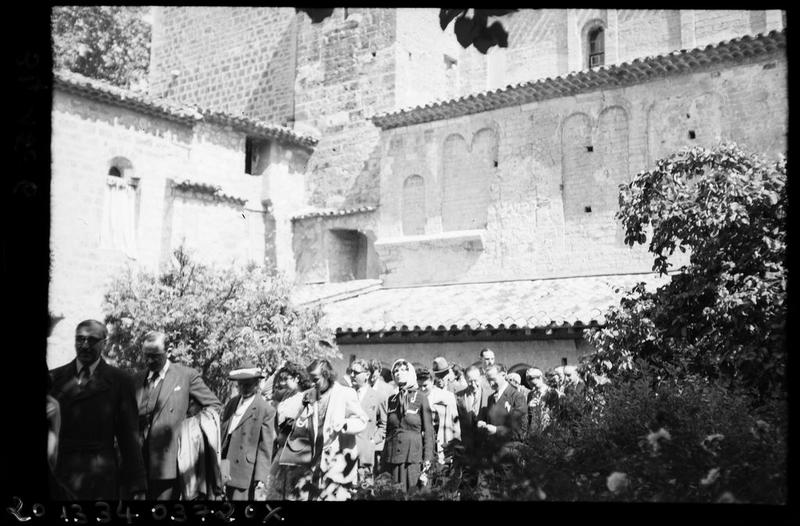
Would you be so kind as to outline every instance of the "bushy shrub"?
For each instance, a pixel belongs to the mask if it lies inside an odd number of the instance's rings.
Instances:
[[[670,257],[676,250],[689,253],[689,263],[665,285],[652,292],[639,285],[606,314],[606,327],[587,331],[586,338],[597,349],[590,362],[596,374],[626,375],[638,358],[659,369],[659,374],[695,374],[725,382],[733,388],[746,387],[762,398],[786,397],[786,306],[787,175],[785,158],[771,164],[729,143],[713,149],[691,148],[657,161],[655,169],[638,174],[630,184],[621,186],[619,218],[629,245],[646,243],[654,257],[653,270],[665,274],[671,265]]]
[[[177,249],[167,270],[159,273],[142,272],[125,274],[115,281],[105,296],[104,309],[106,323],[112,326],[110,334],[110,353],[115,353],[119,365],[128,368],[142,368],[141,339],[149,330],[165,331],[172,359],[200,370],[208,386],[223,399],[227,398],[230,382],[226,380],[228,372],[250,359],[267,371],[272,371],[284,360],[306,363],[317,357],[334,358],[339,357],[333,334],[319,325],[322,314],[319,309],[297,309],[289,302],[289,284],[278,276],[271,276],[255,266],[220,268],[196,263],[184,249]],[[332,348],[317,345],[322,338],[332,343]]]
[[[452,466],[432,475],[429,486],[409,498],[387,481],[371,489],[361,489],[356,498],[373,499],[607,501],[700,502],[732,501],[769,504],[785,504],[787,496],[786,460],[787,450],[786,406],[778,400],[754,409],[752,396],[697,377],[680,382],[672,378],[660,380],[645,365],[639,364],[638,375],[625,381],[582,390],[567,389],[549,404],[556,409],[550,425],[541,435],[530,437],[525,444],[512,444],[504,454],[506,462],[458,455]]]

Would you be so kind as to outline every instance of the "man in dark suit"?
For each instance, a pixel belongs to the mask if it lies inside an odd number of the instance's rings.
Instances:
[[[486,379],[494,392],[490,395],[477,423],[477,427],[483,431],[485,440],[486,453],[494,455],[499,452],[507,442],[523,441],[527,431],[527,404],[524,396],[507,382],[497,365],[491,365],[486,370]]]
[[[139,421],[143,447],[143,455],[148,475],[148,500],[172,500],[180,497],[178,488],[177,447],[181,424],[188,415],[190,400],[203,411],[220,411],[221,403],[203,381],[199,373],[192,368],[168,361],[164,333],[152,331],[145,336],[142,348],[148,369],[137,374],[135,380],[139,413]]]
[[[76,360],[53,370],[51,395],[59,402],[61,421],[56,476],[78,500],[110,501],[130,495],[137,499],[143,499],[146,491],[146,476],[138,440],[137,411],[133,379],[128,373],[107,364],[101,357],[107,335],[106,326],[97,320],[86,320],[77,325],[75,338]],[[118,447],[121,465],[118,469],[115,439]]]
[[[369,385],[370,375],[369,364],[364,359],[358,359],[351,364],[349,372],[361,406],[367,417],[366,428],[356,435],[356,443],[359,455],[359,484],[365,483],[372,484],[375,466],[374,462],[376,450],[382,450],[385,437],[385,433],[387,413],[387,398],[382,397],[376,390]]]
[[[261,370],[251,363],[229,373],[229,378],[237,382],[239,394],[230,400],[223,411],[222,422],[222,444],[223,478],[228,474],[230,479],[225,482],[226,497],[230,500],[255,500],[255,489],[266,492],[266,486],[272,460],[272,451],[275,437],[274,422],[276,411],[273,405],[268,403],[259,393],[261,380],[264,376]]]
[[[456,394],[457,409],[461,430],[461,440],[467,455],[471,457],[477,455],[478,437],[477,423],[482,409],[486,407],[488,398],[490,394],[489,390],[483,387],[480,369],[474,365],[467,368],[464,375],[467,383],[467,388],[460,391]]]

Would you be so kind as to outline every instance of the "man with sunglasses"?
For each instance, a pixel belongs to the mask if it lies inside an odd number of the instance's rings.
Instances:
[[[59,403],[61,415],[58,461],[55,475],[77,500],[112,501],[121,498],[143,499],[146,491],[146,476],[142,457],[138,442],[138,415],[133,379],[129,374],[106,363],[101,355],[106,343],[107,331],[104,324],[95,320],[86,320],[77,325],[75,340],[76,360],[51,371],[52,386],[51,394]],[[115,439],[119,454],[120,466],[115,448]]]
[[[353,387],[356,391],[360,404],[367,417],[367,423],[365,429],[356,435],[356,442],[359,453],[359,484],[373,485],[374,470],[377,466],[375,462],[376,452],[382,451],[384,442],[387,414],[387,399],[370,386],[370,370],[368,362],[362,359],[358,359],[352,362],[348,370]]]

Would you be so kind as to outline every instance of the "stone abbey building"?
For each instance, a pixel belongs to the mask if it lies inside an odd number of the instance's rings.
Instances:
[[[301,305],[322,304],[343,354],[342,370],[353,356],[391,361],[399,356],[428,365],[436,355],[466,365],[477,360],[480,348],[490,345],[509,368],[575,363],[589,349],[581,337],[582,328],[603,323],[603,314],[623,289],[641,281],[658,286],[645,249],[626,247],[614,218],[618,187],[662,157],[689,145],[711,146],[726,139],[773,158],[785,151],[788,113],[785,20],[782,11],[614,10],[523,10],[502,19],[509,32],[509,47],[484,54],[460,48],[453,33],[440,31],[437,9],[337,9],[332,17],[317,25],[291,8],[157,7],[154,16],[149,94],[135,94],[69,73],[56,72],[54,87],[50,311],[66,318],[51,335],[48,362],[53,367],[71,358],[70,333],[79,319],[101,315],[97,278],[109,279],[127,265],[158,268],[182,242],[208,262],[252,261],[279,269],[295,283],[294,301]]]

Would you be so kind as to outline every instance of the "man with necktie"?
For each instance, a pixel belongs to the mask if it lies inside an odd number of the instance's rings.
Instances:
[[[481,409],[486,406],[489,393],[488,389],[484,388],[480,369],[474,365],[467,368],[464,374],[467,383],[467,387],[456,394],[456,402],[461,433],[461,441],[464,446],[466,455],[474,458],[478,453],[479,438],[477,425]]]
[[[496,363],[485,370],[487,381],[494,392],[489,397],[485,406],[480,413],[477,426],[484,434],[483,443],[486,447],[484,454],[493,455],[501,451],[504,445],[510,442],[520,442],[524,440],[527,430],[527,403],[525,397],[517,390],[507,382]]]
[[[78,500],[112,501],[129,495],[136,499],[143,499],[146,491],[145,471],[138,440],[137,411],[134,382],[129,374],[106,363],[100,355],[106,343],[107,333],[105,325],[97,320],[86,320],[77,325],[75,338],[76,360],[51,371],[52,385],[51,394],[59,404],[61,420],[56,477]],[[119,452],[120,466],[115,448],[115,439]]]
[[[164,333],[153,331],[144,336],[142,347],[147,369],[137,374],[135,381],[139,413],[139,424],[142,441],[142,450],[148,477],[148,500],[171,500],[180,498],[178,478],[178,440],[182,423],[189,415],[190,400],[202,411],[220,411],[221,403],[211,390],[206,386],[198,372],[191,368],[168,360]]]

